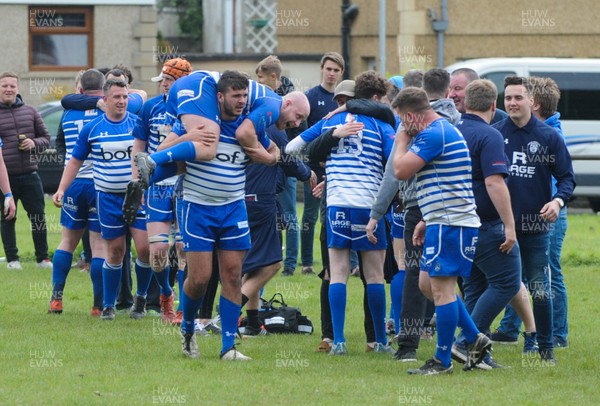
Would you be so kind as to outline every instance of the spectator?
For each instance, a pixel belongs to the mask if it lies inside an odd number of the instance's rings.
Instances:
[[[37,268],[52,269],[52,264],[48,255],[47,230],[46,226],[44,194],[41,179],[38,174],[37,158],[49,145],[50,137],[47,129],[41,117],[35,108],[24,103],[19,93],[19,79],[16,74],[9,72],[0,73],[0,135],[3,146],[3,153],[15,205],[21,200],[24,208],[28,214],[31,225]],[[19,259],[15,228],[16,222],[16,217],[10,218],[3,216],[1,223],[1,236],[7,260],[7,269],[22,269]]]
[[[517,232],[517,240],[521,250],[523,277],[528,283],[529,290],[533,297],[533,309],[537,331],[537,338],[541,359],[552,364],[556,362],[553,350],[554,345],[552,331],[553,323],[552,304],[548,271],[547,272],[550,224],[556,221],[562,209],[571,196],[575,186],[574,175],[570,156],[564,141],[556,131],[536,118],[532,113],[533,100],[531,85],[525,77],[510,76],[505,79],[505,91],[504,102],[510,118],[494,125],[505,138],[505,151],[509,160],[509,191],[513,197],[528,196],[524,199],[512,198],[512,205]],[[556,180],[556,193],[552,192],[551,181],[553,176]]]
[[[473,191],[477,207],[477,213],[483,223],[479,229],[478,241],[470,277],[463,279],[465,305],[479,331],[487,332],[495,318],[519,290],[521,283],[521,272],[519,248],[516,242],[516,234],[510,196],[505,182],[508,172],[504,151],[502,134],[488,125],[494,115],[497,95],[497,88],[490,80],[475,80],[468,85],[466,91],[466,111],[457,125],[469,147],[472,163]],[[465,362],[467,358],[466,344],[459,337],[452,349],[453,358],[460,362]],[[481,364],[481,368],[489,369],[500,366],[488,355]]]
[[[448,97],[454,101],[457,110],[461,113],[465,113],[465,91],[468,84],[473,81],[479,79],[477,72],[469,68],[461,68],[452,72],[450,81]],[[508,117],[506,112],[496,107],[495,113],[492,119],[491,124],[501,121]]]
[[[318,85],[308,90],[306,94],[310,104],[310,114],[307,119],[307,124],[309,128],[319,121],[328,113],[336,109],[338,105],[333,98],[336,85],[341,78],[343,74],[345,66],[345,61],[341,55],[335,52],[327,52],[321,59],[320,68],[322,76],[322,82]],[[319,216],[319,211],[320,199],[314,197],[310,188],[305,183],[304,192],[304,210],[300,228],[301,242],[301,252],[302,274],[314,274],[313,252],[315,225]],[[310,167],[316,174],[318,180],[321,180],[325,173],[324,169],[318,164],[311,164]]]

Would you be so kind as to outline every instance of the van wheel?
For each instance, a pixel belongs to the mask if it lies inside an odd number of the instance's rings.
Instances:
[[[600,212],[600,199],[598,198],[589,198],[590,207],[593,211],[597,213]]]

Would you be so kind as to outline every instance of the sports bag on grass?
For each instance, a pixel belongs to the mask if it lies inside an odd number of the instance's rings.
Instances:
[[[312,322],[306,316],[302,315],[299,308],[291,307],[286,304],[281,293],[275,293],[269,301],[262,300],[262,306],[259,312],[259,317],[265,328],[270,333],[291,333],[312,334],[313,330]]]

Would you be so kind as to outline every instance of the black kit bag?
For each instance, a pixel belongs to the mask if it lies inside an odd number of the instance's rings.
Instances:
[[[262,300],[262,306],[259,312],[259,318],[267,332],[276,334],[287,333],[291,333],[312,334],[313,330],[312,322],[305,316],[301,314],[300,309],[288,306],[285,302],[281,293],[275,293],[269,301]]]

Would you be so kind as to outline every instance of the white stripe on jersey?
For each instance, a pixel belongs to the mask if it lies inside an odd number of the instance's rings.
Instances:
[[[475,210],[474,197],[471,178],[471,160],[467,145],[459,131],[450,125],[438,125],[440,135],[445,142],[442,154],[433,161],[425,165],[417,174],[417,189],[418,203],[427,224],[440,224],[454,226],[477,227],[481,224]]]
[[[183,194],[185,200],[204,205],[222,205],[245,198],[245,172],[249,159],[242,148],[234,137],[221,134],[215,159],[208,162],[187,162],[187,167],[183,185]]]
[[[326,162],[327,188],[327,205],[351,208],[370,208],[374,202],[381,182],[383,178],[383,165],[382,161],[383,149],[381,136],[378,132],[371,129],[372,121],[365,117],[366,125],[357,135],[340,139],[337,147],[332,149],[330,156]],[[321,131],[325,132],[332,128],[341,126],[342,124],[333,126],[325,122]],[[352,115],[348,114],[345,120],[352,120]]]
[[[148,120],[148,123],[140,123],[148,128],[146,152],[153,154],[168,135],[172,128],[174,120],[173,117],[166,112],[166,104],[164,99],[161,100],[152,106]],[[178,176],[173,176],[157,183],[157,185],[173,185],[177,182]]]
[[[62,123],[66,149],[65,158],[65,166],[66,166],[71,157],[72,151],[80,132],[84,125],[105,113],[97,109],[93,109],[91,110],[82,111],[74,110],[67,110],[62,118]],[[76,177],[77,178],[84,178],[93,179],[93,164],[91,160],[87,159],[83,163]]]
[[[94,182],[97,190],[109,193],[125,193],[128,182],[132,179],[131,160],[131,154],[134,139],[132,133],[137,116],[132,115],[128,115],[129,119],[124,122],[117,124],[108,121],[105,116],[91,129],[88,141],[91,147],[90,159],[94,161]]]

